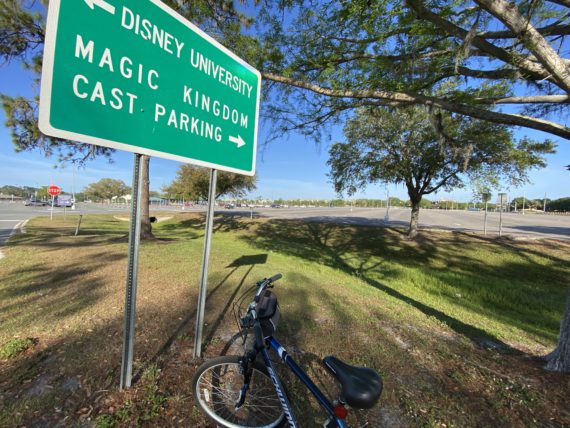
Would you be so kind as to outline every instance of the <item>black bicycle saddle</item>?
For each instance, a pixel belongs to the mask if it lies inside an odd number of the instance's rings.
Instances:
[[[383,385],[380,375],[374,370],[370,368],[353,366],[347,364],[332,356],[328,356],[323,359],[324,364],[331,374],[337,378],[341,385],[341,391],[342,397],[349,406],[360,409],[368,409],[374,406],[379,399],[381,394]]]

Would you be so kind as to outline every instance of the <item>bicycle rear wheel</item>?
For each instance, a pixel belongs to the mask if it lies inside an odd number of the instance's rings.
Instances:
[[[279,427],[284,421],[284,414],[281,407],[279,398],[265,366],[257,362],[254,363],[252,376],[245,403],[239,410],[234,409],[239,397],[240,390],[243,385],[243,377],[240,373],[239,356],[222,356],[207,361],[199,367],[195,374],[192,382],[194,399],[202,411],[213,420],[224,427],[235,428],[247,427],[268,428]]]

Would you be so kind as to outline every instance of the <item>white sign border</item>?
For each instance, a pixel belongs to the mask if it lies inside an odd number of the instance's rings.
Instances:
[[[48,10],[41,81],[39,115],[39,130],[46,135],[73,141],[86,143],[156,157],[163,158],[229,172],[251,176],[255,175],[257,151],[261,85],[261,76],[260,72],[189,21],[159,0],[147,0],[163,10],[200,36],[206,41],[225,53],[258,76],[258,81],[252,163],[252,170],[244,170],[176,155],[164,152],[148,149],[119,142],[64,130],[53,127],[50,122],[51,108],[51,99],[53,83],[53,73],[55,58],[57,27],[59,15],[61,0],[50,0]]]

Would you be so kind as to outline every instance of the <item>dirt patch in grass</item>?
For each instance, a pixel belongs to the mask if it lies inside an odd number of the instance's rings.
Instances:
[[[569,375],[544,372],[540,357],[554,346],[567,285],[570,246],[562,241],[520,242],[489,240],[470,235],[428,232],[417,242],[406,241],[398,230],[289,221],[255,220],[233,216],[216,219],[210,266],[204,348],[206,357],[239,352],[239,344],[227,345],[237,331],[231,310],[235,301],[257,280],[281,271],[284,275],[275,290],[280,300],[282,316],[277,335],[291,354],[333,399],[338,394],[335,384],[320,366],[320,358],[333,354],[349,363],[374,367],[382,373],[385,386],[380,405],[370,412],[351,412],[352,426],[388,427],[401,426],[569,426],[567,399],[570,393]],[[142,243],[140,258],[133,389],[117,392],[120,371],[127,244],[122,241],[129,225],[110,216],[88,216],[83,219],[82,233],[74,238],[74,219],[35,219],[29,223],[27,235],[15,236],[0,263],[0,347],[18,338],[34,338],[33,346],[0,363],[0,426],[94,425],[99,426],[213,426],[201,415],[192,399],[191,379],[200,361],[192,361],[194,324],[202,246],[203,216],[183,214],[155,225],[156,241]],[[297,381],[282,371],[303,426],[322,426],[324,419],[317,405]]]

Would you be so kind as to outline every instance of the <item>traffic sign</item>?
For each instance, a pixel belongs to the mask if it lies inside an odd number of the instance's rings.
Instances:
[[[58,196],[61,192],[61,188],[53,184],[47,188],[47,193],[52,196]]]
[[[258,71],[158,0],[50,0],[49,6],[42,76],[39,125],[42,132],[51,136],[180,161],[253,176],[255,169],[261,77]]]

